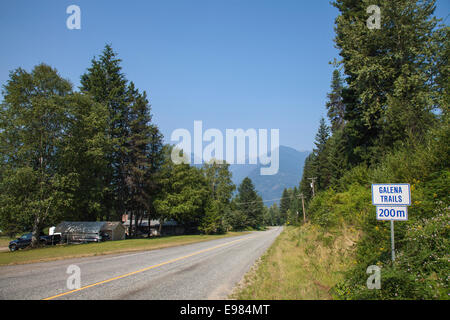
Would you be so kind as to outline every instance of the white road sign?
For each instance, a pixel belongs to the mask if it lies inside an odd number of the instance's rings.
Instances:
[[[404,221],[408,220],[408,213],[407,208],[406,206],[402,207],[396,206],[377,206],[376,208],[377,216],[377,220],[389,220],[400,221]]]
[[[411,205],[411,201],[410,184],[372,184],[372,204],[376,206],[407,206]]]

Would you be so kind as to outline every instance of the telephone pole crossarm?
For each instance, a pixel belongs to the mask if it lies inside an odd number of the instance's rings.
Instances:
[[[317,177],[310,177],[312,178],[308,178],[308,180],[311,180],[312,195],[314,198],[315,194],[315,182],[317,179]]]

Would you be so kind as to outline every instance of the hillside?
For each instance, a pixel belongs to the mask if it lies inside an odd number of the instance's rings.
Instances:
[[[231,165],[230,170],[233,174],[233,182],[238,186],[244,178],[248,176],[254,183],[256,189],[262,197],[265,205],[270,206],[275,202],[279,203],[279,200],[275,201],[267,201],[274,199],[279,199],[282,193],[285,188],[292,188],[299,185],[305,159],[309,155],[310,151],[299,151],[286,146],[279,146],[279,153],[280,165],[278,173],[275,175],[261,175],[260,172],[261,165],[251,165],[247,164],[243,165]]]

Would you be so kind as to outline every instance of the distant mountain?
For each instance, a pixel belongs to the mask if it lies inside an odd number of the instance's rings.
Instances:
[[[265,205],[269,206],[276,202],[279,204],[279,200],[269,201],[269,200],[281,198],[282,193],[285,188],[292,188],[299,185],[301,178],[304,163],[306,158],[310,153],[309,151],[299,151],[286,146],[279,146],[279,160],[280,164],[278,173],[274,175],[261,175],[260,168],[265,166],[259,165],[248,165],[250,164],[240,165],[236,164],[230,166],[230,170],[233,174],[233,182],[238,186],[247,175],[252,181],[255,186],[255,188],[262,197]]]
[[[279,146],[279,170],[277,174],[273,175],[261,175],[260,171],[261,167],[269,167],[258,164],[248,164],[248,155],[246,158],[246,164],[236,164],[230,165],[230,170],[232,173],[232,179],[237,188],[245,177],[249,177],[255,186],[255,188],[262,197],[265,205],[270,206],[275,202],[279,204],[279,200],[271,200],[281,198],[282,193],[285,188],[292,188],[299,185],[303,170],[304,163],[306,158],[310,153],[309,151],[301,151],[285,146]],[[191,163],[194,163],[194,155],[191,153]],[[201,167],[199,164],[193,166]]]

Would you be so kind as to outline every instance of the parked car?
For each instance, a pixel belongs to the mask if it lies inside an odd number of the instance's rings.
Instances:
[[[17,239],[12,241],[9,244],[9,248],[11,252],[15,251],[19,249],[22,249],[31,245],[32,239],[32,233],[26,233]],[[50,236],[42,234],[41,234],[39,238],[39,240],[40,244],[45,245],[53,245],[59,243],[60,239],[60,235],[54,235]]]

